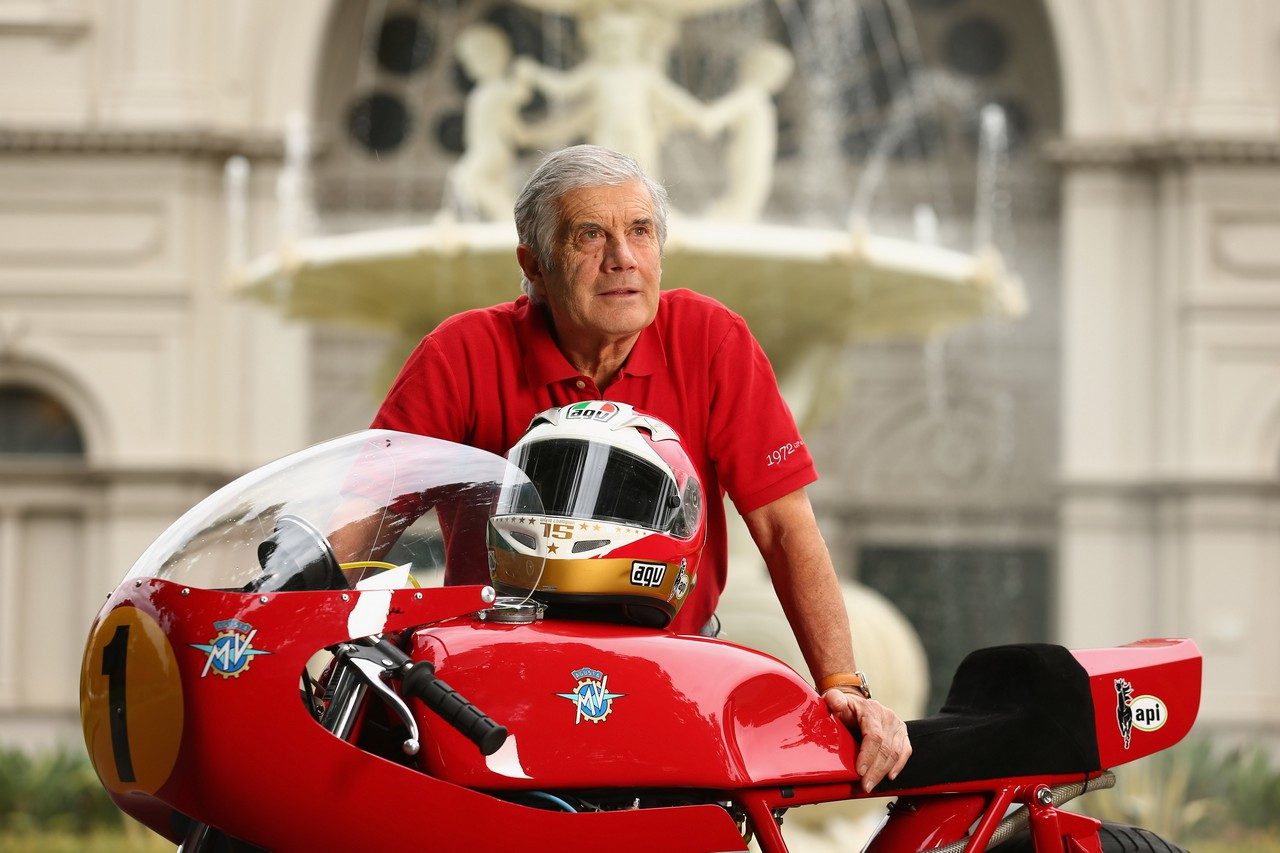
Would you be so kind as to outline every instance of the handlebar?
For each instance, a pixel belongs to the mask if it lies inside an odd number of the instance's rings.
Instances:
[[[424,661],[412,665],[403,677],[402,693],[419,699],[443,719],[475,744],[485,756],[491,755],[503,746],[509,731],[472,704],[448,684],[436,676],[434,666]]]
[[[471,703],[444,681],[435,676],[435,667],[429,662],[414,662],[402,649],[385,637],[372,637],[342,644],[338,653],[340,658],[391,707],[409,729],[411,737],[404,745],[405,754],[415,755],[418,749],[417,726],[411,713],[400,697],[416,697],[445,721],[474,743],[484,755],[492,755],[505,743],[509,731]],[[398,675],[402,678],[399,696],[381,680],[381,675]]]

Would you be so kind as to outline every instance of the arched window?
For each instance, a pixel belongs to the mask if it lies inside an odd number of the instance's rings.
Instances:
[[[85,454],[85,443],[80,427],[67,407],[44,392],[27,385],[0,385],[0,457],[10,456],[65,457],[82,458]]]

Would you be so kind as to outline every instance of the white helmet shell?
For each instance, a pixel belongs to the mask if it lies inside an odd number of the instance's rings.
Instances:
[[[541,498],[545,515],[496,517],[491,522],[494,532],[494,580],[499,589],[528,591],[551,604],[603,607],[619,605],[633,617],[640,612],[646,624],[666,625],[677,613],[693,584],[705,536],[705,516],[700,479],[675,430],[659,419],[636,411],[631,405],[606,401],[588,401],[546,411],[535,417],[529,428],[508,454],[510,461],[525,472]],[[546,558],[545,569],[533,590],[510,567],[529,557]]]

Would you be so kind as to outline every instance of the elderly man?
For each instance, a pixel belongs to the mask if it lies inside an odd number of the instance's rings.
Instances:
[[[817,478],[814,466],[780,393],[771,366],[741,318],[713,300],[686,290],[659,291],[668,207],[665,190],[645,176],[633,160],[603,147],[575,146],[550,155],[532,175],[515,205],[524,293],[517,301],[453,316],[424,338],[403,368],[372,425],[430,435],[504,454],[519,438],[535,413],[576,402],[603,398],[628,403],[673,425],[699,471],[708,497],[708,538],[698,584],[671,629],[694,634],[710,620],[727,575],[727,541],[723,497],[727,490],[759,548],[811,672],[833,713],[863,735],[858,765],[866,790],[898,774],[911,752],[904,724],[892,711],[872,699],[864,676],[856,670],[846,612],[831,560],[804,489]]]

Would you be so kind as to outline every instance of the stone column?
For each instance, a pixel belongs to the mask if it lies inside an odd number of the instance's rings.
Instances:
[[[1280,311],[1280,145],[1273,140],[1196,139],[1188,133],[1176,139],[1074,148],[1064,183],[1064,371],[1059,626],[1066,645],[1093,646],[1163,635],[1193,636],[1205,653],[1203,721],[1280,731],[1280,675],[1269,658],[1280,644],[1280,625],[1273,613],[1280,596]]]

